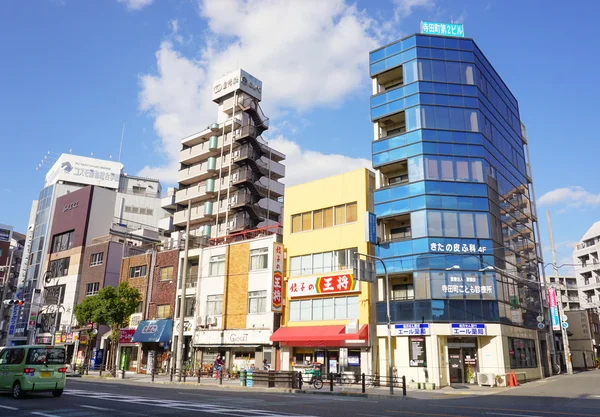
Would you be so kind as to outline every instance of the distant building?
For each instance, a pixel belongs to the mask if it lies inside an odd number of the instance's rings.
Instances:
[[[598,356],[598,346],[600,343],[600,320],[598,314],[590,310],[576,310],[564,312],[567,317],[570,349],[573,367],[575,369],[587,369],[596,367],[596,359]]]
[[[26,236],[18,232],[14,232],[12,226],[9,226],[0,224],[0,303],[6,300],[12,300],[18,298],[17,285],[19,273],[22,263],[23,255],[26,243]],[[13,334],[18,316],[19,307],[1,304],[0,305],[0,346],[5,346],[7,341],[7,337]]]
[[[573,253],[573,259],[575,266],[575,271],[581,304],[581,309],[594,309],[596,313],[600,313],[600,220],[592,225],[575,246]]]
[[[579,294],[577,282],[577,278],[573,277],[559,276],[558,280],[553,276],[546,277],[550,283],[554,283],[558,282],[560,284],[561,296],[561,300],[556,300],[561,303],[564,311],[577,310],[581,310],[581,300]]]

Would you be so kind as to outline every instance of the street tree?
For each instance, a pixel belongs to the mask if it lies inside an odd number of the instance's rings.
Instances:
[[[80,303],[74,306],[74,314],[79,324],[83,326],[93,323],[98,323],[99,318],[98,312],[100,311],[99,306],[100,300],[95,296],[88,296]],[[84,356],[84,365],[89,363],[91,346],[94,342],[96,335],[93,328],[89,327],[84,330],[86,337],[87,344]],[[80,335],[80,341],[83,339]]]
[[[109,364],[114,373],[116,372],[115,367],[115,355],[118,344],[120,329],[126,326],[130,316],[136,311],[137,307],[142,300],[142,297],[138,290],[129,286],[127,282],[122,282],[116,287],[107,286],[100,290],[97,295],[88,297],[81,303],[75,307],[75,314],[79,323],[88,323],[90,318],[91,321],[100,325],[105,325],[110,327],[111,331],[111,338],[112,346]],[[88,319],[88,321],[80,321],[79,314],[84,319]]]

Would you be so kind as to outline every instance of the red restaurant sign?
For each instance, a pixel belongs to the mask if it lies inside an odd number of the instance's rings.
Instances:
[[[273,270],[272,293],[272,301],[271,312],[282,312],[283,298],[283,254],[284,250],[283,245],[278,243],[274,243],[273,258]]]
[[[359,291],[358,284],[352,274],[341,274],[337,275],[289,279],[288,284],[288,293],[290,298],[314,295],[335,294],[354,292]]]
[[[135,333],[136,329],[121,329],[118,343],[120,344],[127,343],[132,343],[132,339]]]

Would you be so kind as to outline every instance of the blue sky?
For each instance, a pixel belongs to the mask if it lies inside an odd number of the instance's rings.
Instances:
[[[0,190],[5,200],[0,207],[0,223],[12,224],[17,231],[25,231],[30,205],[42,186],[45,171],[34,169],[47,152],[67,152],[104,158],[117,157],[122,126],[126,122],[122,160],[128,173],[161,177],[168,184],[175,176],[179,139],[205,127],[216,116],[216,106],[207,99],[210,82],[238,65],[263,80],[263,105],[273,124],[267,139],[288,154],[288,185],[357,167],[369,165],[372,125],[369,119],[368,51],[391,40],[418,31],[420,20],[464,22],[466,36],[473,37],[519,100],[522,119],[527,126],[544,245],[547,241],[544,210],[551,209],[559,261],[570,262],[571,246],[599,218],[600,186],[596,169],[598,150],[594,124],[600,90],[596,75],[599,63],[596,28],[585,19],[600,14],[600,2],[579,0],[567,7],[561,2],[501,0],[455,0],[299,1],[178,1],[126,0],[86,2],[70,0],[41,0],[34,5],[27,2],[3,2],[0,6],[0,34],[3,41],[2,90],[0,105],[1,139],[4,163]]]

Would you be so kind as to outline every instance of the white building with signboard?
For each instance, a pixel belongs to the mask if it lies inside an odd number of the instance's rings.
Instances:
[[[194,368],[210,368],[219,354],[224,358],[226,366],[230,371],[261,367],[264,359],[275,370],[275,356],[270,338],[279,325],[281,308],[281,275],[283,267],[283,248],[281,235],[258,229],[237,235],[234,242],[189,249],[187,279],[185,287],[184,360],[190,361]],[[179,304],[182,292],[178,290],[173,333],[175,347],[179,333]],[[184,253],[180,252],[180,264],[183,264]]]

